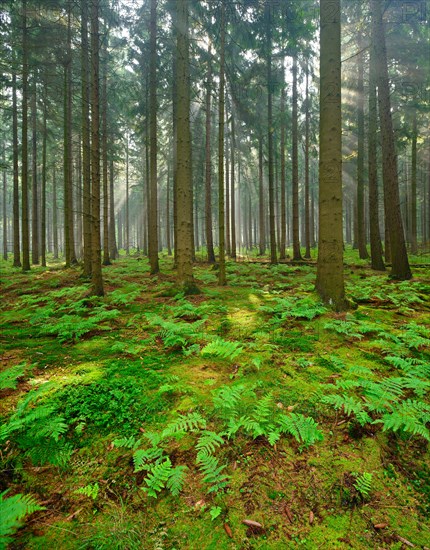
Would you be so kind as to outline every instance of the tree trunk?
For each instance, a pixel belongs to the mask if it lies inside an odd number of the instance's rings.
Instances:
[[[205,225],[206,241],[208,260],[209,263],[215,263],[215,257],[213,243],[212,212],[212,188],[211,147],[211,103],[212,81],[212,76],[211,49],[209,49],[208,56],[208,67],[206,87],[206,125],[205,148],[205,152],[206,156],[205,161]]]
[[[8,225],[7,220],[7,181],[6,170],[5,149],[6,147],[4,142],[3,145],[3,159],[2,157],[3,165],[3,195],[2,199],[3,205],[3,258],[6,262],[8,258],[8,234],[7,229]]]
[[[168,256],[172,256],[171,239],[171,234],[170,211],[170,178],[171,174],[170,163],[170,158],[168,162],[168,167],[166,197],[166,238],[167,244]]]
[[[149,95],[150,147],[150,199],[148,232],[149,236],[149,252],[150,270],[151,274],[155,274],[159,272],[158,246],[158,218],[157,171],[157,99],[156,95],[157,89],[157,14],[156,12],[157,4],[156,0],[151,0],[150,19],[150,58],[149,81]]]
[[[345,299],[343,261],[342,192],[342,150],[341,95],[341,47],[340,0],[321,0],[320,7],[320,130],[319,237],[316,288],[323,301],[338,311],[346,309],[347,304]]]
[[[23,27],[22,44],[22,54],[23,58],[22,67],[22,150],[21,173],[22,199],[22,215],[21,219],[22,227],[22,250],[23,254],[22,263],[22,269],[24,272],[30,270],[29,235],[29,217],[28,194],[28,47],[27,14],[27,0],[22,0]]]
[[[231,190],[231,198],[230,202],[231,212],[231,258],[235,260],[237,255],[236,252],[236,215],[235,208],[236,210],[235,191],[235,154],[236,146],[235,125],[235,121],[233,109],[232,105],[231,118],[231,178],[230,182]]]
[[[265,210],[264,193],[263,160],[263,146],[262,135],[259,138],[259,255],[261,256],[265,254],[266,243],[265,234]]]
[[[43,106],[43,130],[42,153],[42,176],[41,199],[41,238],[40,242],[41,262],[42,267],[46,267],[46,195],[47,163],[47,88],[46,75],[44,81]]]
[[[20,220],[19,215],[19,174],[18,157],[19,153],[18,146],[18,120],[17,97],[16,68],[14,68],[12,75],[12,82],[13,106],[12,110],[13,138],[13,250],[14,256],[13,267],[21,267],[20,252],[20,231],[19,224]]]
[[[229,141],[227,133],[228,127],[228,122],[225,125],[225,170],[224,172],[225,176],[225,214],[226,236],[226,255],[230,256],[231,252],[230,239],[230,178]],[[226,113],[225,120],[228,121],[228,109],[226,104]]]
[[[311,259],[310,219],[310,213],[309,211],[310,207],[309,200],[310,202],[309,190],[310,186],[309,175],[310,168],[309,163],[309,153],[310,131],[310,119],[309,96],[309,65],[307,60],[306,65],[306,87],[305,110],[305,206],[304,211],[305,249],[305,253],[304,257],[307,259]]]
[[[381,10],[381,0],[372,0],[373,28],[372,38],[374,42],[378,93],[379,112],[381,131],[383,165],[384,199],[387,205],[386,212],[386,222],[388,230],[392,264],[391,277],[395,279],[406,280],[412,277],[407,254],[401,213],[397,167],[397,158],[395,150],[394,134],[391,110],[390,93],[387,63],[387,56],[384,29]]]
[[[34,76],[33,92],[31,96],[31,109],[32,131],[32,225],[31,238],[32,244],[31,248],[32,264],[36,265],[39,264],[39,241],[38,237],[39,221],[38,186],[37,179],[37,116],[36,93],[36,76]]]
[[[91,121],[91,162],[92,190],[91,203],[92,225],[91,231],[92,245],[92,274],[93,294],[99,296],[104,296],[101,258],[100,225],[100,149],[99,110],[99,53],[100,49],[99,28],[99,0],[93,0],[91,10],[91,112],[92,116]]]
[[[191,218],[192,208],[192,170],[191,147],[190,114],[189,38],[189,5],[188,0],[177,0],[177,26],[176,30],[177,44],[176,71],[176,90],[177,94],[176,115],[176,172],[177,230],[176,253],[177,275],[178,284],[186,294],[193,293],[197,291],[193,276],[192,264],[193,258],[193,227]]]
[[[270,0],[266,0],[265,11],[266,20],[267,62],[267,88],[268,98],[267,111],[268,145],[268,163],[269,197],[269,225],[270,247],[270,262],[274,265],[277,261],[276,241],[275,228],[275,215],[274,192],[274,178],[273,155],[273,136],[274,132],[273,121],[273,100],[272,55],[272,8]]]
[[[115,220],[115,210],[114,187],[114,163],[112,158],[110,159],[109,182],[109,195],[110,199],[109,204],[109,241],[110,259],[114,260],[118,258],[118,250],[116,241]]]
[[[379,198],[377,168],[377,100],[375,82],[376,78],[374,52],[372,47],[370,57],[369,80],[369,106],[368,139],[368,167],[369,189],[369,215],[370,237],[371,265],[372,269],[376,270],[385,271],[385,267],[382,255],[383,253],[380,233],[379,214]]]
[[[109,204],[108,181],[108,156],[107,152],[108,142],[107,105],[108,101],[107,92],[107,71],[108,55],[107,51],[108,33],[104,39],[103,55],[102,96],[102,158],[103,174],[102,178],[103,184],[103,265],[111,265],[109,250]]]
[[[418,254],[417,237],[417,136],[417,117],[416,112],[414,109],[413,120],[412,138],[411,157],[411,222],[410,226],[411,246],[411,254]]]
[[[53,184],[52,182],[53,190],[53,200],[52,214],[53,238],[53,255],[54,259],[59,259],[58,229],[58,223],[57,200],[57,194],[56,171],[55,162],[53,168]]]
[[[280,259],[283,260],[286,258],[286,171],[285,148],[286,137],[285,110],[286,95],[285,86],[285,71],[283,70],[280,110],[281,122],[280,156],[281,166],[281,192],[280,203],[281,211],[280,234]],[[285,60],[283,57],[283,65],[285,64]]]
[[[366,232],[364,212],[364,63],[363,58],[364,54],[362,51],[358,57],[357,108],[357,129],[358,135],[357,158],[357,194],[356,198],[357,204],[357,240],[359,255],[360,259],[366,259],[369,257],[366,246]],[[361,49],[361,40],[359,40],[359,46]]]
[[[292,228],[293,232],[292,236],[293,246],[293,260],[298,261],[302,260],[300,245],[299,222],[299,198],[298,165],[298,102],[297,79],[297,53],[295,50],[293,57],[292,78],[293,76],[292,105],[292,188],[292,223],[293,221]]]
[[[82,106],[81,110],[82,124],[82,166],[83,188],[83,239],[84,243],[83,266],[83,273],[84,277],[91,277],[92,248],[91,237],[91,196],[90,137],[89,112],[89,55],[88,32],[88,6],[87,2],[81,2],[81,66]]]
[[[225,212],[224,189],[224,142],[225,120],[225,7],[224,2],[221,3],[220,34],[220,68],[219,99],[218,122],[219,129],[218,138],[218,182],[219,202],[218,206],[219,212],[219,263],[218,284],[222,286],[226,285],[225,248]]]

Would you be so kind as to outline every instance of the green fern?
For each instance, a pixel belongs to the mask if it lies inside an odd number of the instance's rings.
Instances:
[[[178,419],[172,422],[163,430],[161,438],[164,439],[170,437],[178,433],[183,432],[190,432],[206,427],[206,421],[198,412],[193,412],[186,415],[179,415]]]
[[[211,455],[201,455],[197,457],[196,462],[199,466],[199,468],[203,475],[203,482],[210,485],[208,492],[218,492],[224,489],[227,485],[228,475],[222,473],[226,466],[227,465],[219,465],[219,462],[217,458]]]
[[[75,494],[80,494],[88,497],[94,500],[96,500],[98,496],[99,492],[99,487],[98,483],[94,483],[80,488],[74,491]]]
[[[243,347],[237,342],[226,341],[221,338],[217,338],[211,342],[204,347],[202,349],[200,353],[204,357],[212,356],[219,357],[223,359],[229,359],[233,361],[235,359],[242,353]]]
[[[372,488],[372,484],[373,474],[365,472],[361,475],[356,475],[356,480],[354,484],[354,488],[358,491],[363,498],[368,498],[371,492]]]
[[[215,452],[217,448],[224,444],[224,440],[221,434],[216,433],[211,431],[205,430],[199,438],[196,445],[196,450],[198,451],[197,456],[198,459],[203,456],[207,456],[211,455]]]
[[[278,428],[281,433],[289,433],[305,448],[323,439],[323,434],[318,428],[318,424],[310,417],[306,417],[302,414],[295,413],[291,413],[288,415],[282,414],[277,421]]]
[[[173,496],[178,496],[182,490],[185,482],[185,476],[188,469],[187,465],[178,465],[170,471],[169,476],[167,480],[166,486],[169,490]]]
[[[381,419],[375,420],[374,424],[383,423],[383,430],[402,431],[415,435],[419,435],[430,442],[430,431],[426,426],[430,421],[430,406],[420,401],[408,400],[394,406],[392,412],[386,412]]]
[[[122,438],[116,439],[113,441],[113,445],[118,448],[137,449],[141,443],[141,439],[137,439],[133,436],[132,436],[128,438]]]
[[[25,375],[26,365],[25,363],[21,363],[12,367],[10,367],[0,373],[0,390],[7,389],[15,389],[18,383],[18,379]]]
[[[156,498],[158,492],[165,488],[167,481],[171,475],[173,470],[170,458],[166,457],[163,462],[157,463],[148,468],[148,476],[144,480],[147,486],[142,488],[149,496]]]
[[[23,523],[25,517],[37,511],[44,510],[45,508],[39,505],[35,499],[29,495],[17,494],[6,499],[5,497],[8,491],[4,491],[0,496],[0,548],[6,548],[8,544],[13,542],[12,536]]]

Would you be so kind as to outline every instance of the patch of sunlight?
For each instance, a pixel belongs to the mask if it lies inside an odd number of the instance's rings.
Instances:
[[[260,305],[261,301],[260,297],[252,293],[248,295],[248,299],[251,303],[256,305]]]
[[[100,364],[93,362],[86,362],[70,367],[59,367],[54,372],[51,370],[46,372],[46,374],[42,376],[36,377],[29,381],[32,386],[39,386],[48,382],[53,383],[57,388],[72,384],[88,384],[100,380],[105,373]]]

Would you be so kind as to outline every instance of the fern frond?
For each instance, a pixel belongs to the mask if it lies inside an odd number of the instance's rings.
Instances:
[[[163,440],[164,439],[170,437],[179,432],[184,432],[195,431],[206,427],[206,420],[197,412],[193,412],[186,415],[179,415],[178,419],[170,423],[163,431],[161,436]]]
[[[182,490],[184,485],[185,479],[185,475],[188,468],[186,465],[179,465],[172,469],[168,478],[166,486],[170,491],[173,496],[177,496]]]
[[[216,433],[211,431],[205,430],[199,438],[196,447],[198,454],[197,453],[198,458],[204,455],[212,455],[218,447],[224,444],[224,440],[221,434]]]
[[[25,517],[37,511],[44,510],[45,508],[39,505],[35,499],[29,495],[16,494],[16,495],[6,498],[7,491],[3,491],[0,495],[0,548],[5,548],[13,541],[12,536],[22,524]]]
[[[277,423],[278,429],[282,432],[291,434],[302,446],[307,447],[313,444],[317,441],[321,441],[323,438],[322,432],[318,429],[318,425],[313,418],[304,416],[303,414],[290,413],[289,415],[280,415]]]
[[[243,352],[243,347],[237,342],[227,341],[219,337],[214,340],[202,348],[201,352],[200,352],[203,357],[212,356],[219,357],[223,359],[228,359],[233,360],[239,356]]]
[[[218,459],[211,455],[205,455],[197,458],[196,463],[199,464],[199,468],[203,475],[203,481],[211,486],[208,492],[217,492],[225,487],[227,484],[228,475],[221,473],[226,467],[226,465],[219,465]]]
[[[148,474],[148,477],[144,478],[144,479],[148,487],[142,488],[149,496],[156,498],[158,493],[164,488],[167,481],[172,473],[172,466],[170,458],[166,457],[164,461],[156,464],[151,467]]]

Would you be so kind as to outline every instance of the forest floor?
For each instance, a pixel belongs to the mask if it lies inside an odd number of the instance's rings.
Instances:
[[[105,268],[106,298],[88,298],[89,284],[80,278],[80,269],[63,270],[58,263],[24,274],[2,264],[0,395],[0,492],[9,489],[1,504],[17,493],[31,495],[44,508],[31,514],[13,536],[12,549],[241,549],[430,548],[430,268],[421,257],[413,258],[413,280],[401,283],[390,281],[386,273],[373,272],[349,250],[346,281],[348,295],[358,306],[348,313],[336,314],[322,307],[314,293],[315,265],[272,265],[227,262],[228,286],[219,288],[213,267],[200,263],[194,270],[202,294],[186,298],[175,289],[171,258],[162,257],[160,277],[149,276],[147,261],[134,254]]]

